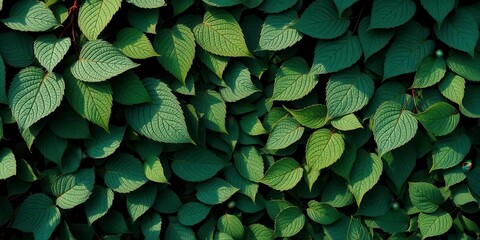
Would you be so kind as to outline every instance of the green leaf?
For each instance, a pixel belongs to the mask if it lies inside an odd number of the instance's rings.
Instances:
[[[109,121],[113,104],[111,85],[107,82],[93,83],[83,82],[77,79],[67,70],[64,74],[66,89],[66,97],[72,108],[81,116],[101,127],[106,130],[108,130]]]
[[[388,233],[393,234],[398,233],[402,233],[406,231],[409,225],[409,218],[405,211],[401,210],[396,210],[394,209],[381,216],[375,218],[371,220],[375,224],[374,226],[379,228]]]
[[[474,118],[480,118],[480,95],[476,94],[480,91],[480,86],[470,85],[465,88],[465,95],[461,105],[460,104],[460,109],[461,113],[467,117]]]
[[[350,7],[359,0],[334,0],[334,2],[338,10],[338,14],[341,15],[342,15],[344,11]]]
[[[464,96],[465,88],[465,79],[453,73],[448,71],[438,85],[438,87],[442,95],[453,102],[454,102],[460,105],[462,102]]]
[[[330,130],[326,129],[319,129],[311,134],[307,142],[306,149],[306,164],[310,167],[312,171],[317,171],[328,167],[337,161],[341,156],[345,148],[345,144],[343,139],[341,135],[335,132],[331,132]]]
[[[420,63],[417,70],[414,81],[411,88],[424,88],[432,86],[439,82],[445,76],[446,70],[446,64],[442,57],[440,58],[429,55],[427,55]]]
[[[9,17],[1,20],[6,26],[14,30],[36,32],[43,32],[55,27],[59,24],[52,11],[47,7],[45,3],[40,1],[34,0],[22,0],[16,2],[11,8],[9,12]]]
[[[139,30],[135,28],[126,28],[119,30],[116,36],[116,41],[112,44],[123,53],[130,58],[139,59],[145,59],[150,57],[159,56],[155,50],[146,35]]]
[[[256,136],[264,134],[268,133],[267,132],[264,127],[262,123],[259,119],[256,113],[250,113],[241,117],[239,121],[239,124],[242,131],[251,136]]]
[[[471,12],[466,9],[462,8],[455,9],[457,10],[446,18],[441,25],[437,24],[433,27],[435,34],[438,38],[440,40],[449,46],[453,48],[467,53],[473,57],[474,55],[475,47],[479,37],[479,30],[474,17]]]
[[[234,160],[235,166],[241,176],[251,181],[258,182],[264,177],[264,164],[263,159],[256,147],[250,146],[243,146],[234,152]]]
[[[190,28],[184,25],[178,24],[171,29],[163,29],[159,30],[158,34],[154,41],[154,47],[160,55],[157,59],[164,68],[175,76],[180,81],[185,84],[186,77],[195,57],[195,38]]]
[[[249,180],[243,177],[242,176],[234,166],[231,165],[227,167],[224,170],[225,179],[233,186],[239,189],[239,193],[240,193],[246,196],[251,200],[249,201],[255,201],[258,192],[259,186],[259,184],[255,182]]]
[[[21,68],[29,66],[34,60],[34,52],[33,48],[34,44],[34,39],[30,34],[22,32],[12,31],[0,33],[0,53],[3,59],[7,65],[14,67]]]
[[[143,167],[140,161],[130,154],[121,153],[113,156],[108,160],[105,166],[105,175],[104,177],[106,185],[113,190],[119,193],[126,193],[131,192],[139,188],[147,182],[147,179],[143,171]]]
[[[182,205],[182,203],[177,194],[171,190],[167,188],[163,188],[165,189],[161,190],[157,193],[157,197],[153,206],[153,207],[157,212],[162,213],[167,213],[169,214],[178,212],[178,210]]]
[[[57,197],[56,201],[56,205],[63,209],[70,209],[83,203],[88,199],[93,189],[95,178],[95,173],[93,168],[88,169],[82,169],[72,174],[68,174],[57,177],[53,183],[51,187],[52,193]]]
[[[456,2],[455,0],[435,1],[437,0],[420,0],[421,5],[425,8],[430,15],[436,20],[439,25],[442,25],[443,20],[447,17],[450,12],[455,8]]]
[[[154,78],[143,79],[143,83],[149,94],[152,101],[149,103],[128,107],[125,108],[125,116],[128,123],[135,131],[154,141],[170,143],[190,143],[191,141],[187,128],[182,110],[178,101],[166,84]]]
[[[157,187],[153,184],[146,184],[135,191],[128,194],[126,202],[127,210],[130,216],[134,222],[145,213],[146,213],[153,204],[155,200],[157,193]]]
[[[360,128],[363,128],[362,124],[359,121],[357,117],[353,114],[349,114],[338,118],[332,119],[331,123],[334,128],[344,131],[348,131]]]
[[[227,234],[231,236],[233,239],[238,240],[244,239],[244,227],[241,221],[237,216],[228,214],[226,214],[218,218],[217,223],[217,228],[219,232],[222,232]]]
[[[445,200],[442,194],[439,189],[430,183],[422,182],[409,182],[409,186],[408,191],[410,199],[414,206],[419,209],[423,213],[431,213],[435,212],[438,208],[440,204],[442,204]]]
[[[309,128],[316,129],[320,128],[326,124],[327,120],[327,107],[324,105],[318,104],[314,104],[309,106],[302,109],[299,109],[295,110],[284,107],[298,122],[304,126]]]
[[[6,69],[4,61],[1,55],[0,56],[0,103],[7,104],[8,104],[8,96],[6,90]],[[1,49],[0,47],[0,51],[1,53]]]
[[[345,33],[350,23],[348,16],[339,16],[337,9],[333,1],[329,0],[317,0],[312,3],[306,8],[298,22],[295,24],[295,28],[301,32],[309,36],[320,39],[333,39],[338,37]]]
[[[346,144],[345,147],[344,153],[341,155],[340,159],[333,164],[330,169],[336,174],[347,180],[349,179],[349,175],[357,154],[357,147],[350,144]]]
[[[33,233],[35,239],[49,239],[56,227],[59,225],[61,216],[59,210],[48,196],[42,193],[37,193],[29,196],[24,200],[20,206],[12,223],[11,227],[25,232],[29,232]]]
[[[362,51],[360,43],[357,36],[354,36],[349,32],[339,38],[332,40],[319,40],[315,46],[314,57],[311,73],[318,74],[323,74],[337,72],[343,69],[350,67],[358,61],[362,55]]]
[[[380,156],[409,142],[414,136],[417,131],[418,124],[416,119],[411,112],[404,109],[406,108],[398,103],[389,101],[384,103],[378,108],[376,114],[372,117],[373,124],[372,128],[375,142],[377,143],[378,149]]]
[[[169,183],[167,177],[165,176],[165,172],[161,162],[159,158],[155,156],[150,156],[145,159],[145,160],[143,168],[144,170],[145,176],[151,181],[159,183]]]
[[[448,134],[452,132],[457,126],[460,120],[460,116],[457,109],[447,103],[443,102],[439,102],[434,104],[430,107],[424,112],[418,113],[416,116],[417,118],[427,131],[437,136],[443,136]]]
[[[96,40],[94,41],[89,41],[82,46],[78,60],[70,68],[71,73],[79,80],[87,82],[101,82],[116,76],[130,69],[140,66],[133,62],[128,58],[118,49],[106,41],[100,40]]]
[[[306,211],[308,216],[314,221],[320,224],[324,225],[328,225],[333,223],[337,220],[343,216],[343,214],[338,211],[328,203],[321,203],[314,200],[312,200],[308,202],[308,207]]]
[[[195,239],[195,233],[192,229],[181,224],[176,221],[168,221],[170,222],[166,230],[165,235],[165,239],[170,240],[184,240]]]
[[[83,34],[87,37],[88,40],[96,40],[100,34],[111,20],[116,12],[120,9],[121,4],[121,0],[85,0],[80,7],[78,15],[78,25]]]
[[[204,148],[195,146],[196,147],[190,147],[174,153],[173,160],[171,167],[174,173],[179,177],[184,180],[189,181],[203,181],[208,179],[214,176],[219,171],[225,167],[226,163],[212,152]]]
[[[41,68],[31,66],[23,69],[14,77],[9,90],[9,105],[20,129],[25,130],[41,119],[47,116],[60,106],[65,90],[65,83],[60,75],[53,73],[45,73]]]
[[[103,231],[110,234],[118,234],[116,235],[124,234],[128,232],[130,232],[130,230],[123,215],[119,211],[112,209],[105,216],[100,219],[99,218],[98,224]]]
[[[445,186],[448,188],[465,180],[466,179],[466,175],[463,169],[462,170],[462,166],[458,165],[460,166],[458,166],[451,168],[445,170],[443,176],[445,182]]]
[[[297,30],[292,27],[298,20],[298,16],[295,10],[289,10],[279,14],[273,14],[267,16],[261,30],[258,50],[263,50],[276,51],[284,49],[290,47],[302,39],[303,35]]]
[[[469,138],[466,134],[462,133],[455,133],[444,138],[437,140],[434,144],[432,152],[432,156],[433,162],[430,171],[441,169],[446,169],[454,167],[462,161],[470,151],[471,143]]]
[[[371,20],[370,16],[365,16],[360,22],[358,28],[358,37],[362,47],[365,57],[365,61],[374,54],[378,52],[386,46],[394,36],[395,32],[393,29],[370,29],[369,27]]]
[[[61,163],[62,157],[67,147],[68,142],[64,139],[62,139],[57,136],[51,131],[49,129],[45,129],[40,133],[36,139],[35,146],[39,151],[45,158],[54,162],[59,165]]]
[[[361,73],[359,67],[354,67],[343,71],[333,74],[327,83],[326,92],[326,99],[328,112],[327,114],[331,119],[346,115],[357,111],[365,107],[374,94],[374,82],[367,74]]]
[[[225,180],[215,177],[207,181],[200,183],[195,187],[197,191],[196,196],[199,201],[209,205],[214,205],[222,203],[226,201],[238,191],[239,189],[233,186]]]
[[[415,149],[410,145],[412,144],[408,144],[393,150],[387,153],[382,156],[383,161],[384,171],[394,184],[398,193],[402,188],[402,187],[414,169],[416,164],[416,153]]]
[[[111,125],[108,132],[103,129],[98,127],[93,127],[92,132],[91,138],[85,142],[86,151],[89,156],[96,159],[100,158],[104,158],[109,156],[115,152],[120,145],[124,136],[125,131],[127,127],[119,127]]]
[[[296,4],[298,0],[286,0],[282,1],[272,0],[263,0],[262,4],[256,8],[266,13],[279,13],[284,11],[292,7]]]
[[[211,207],[207,205],[197,202],[188,202],[181,207],[178,212],[178,219],[181,224],[188,226],[192,226],[199,223],[205,219],[208,215],[210,211]]]
[[[274,150],[283,149],[291,145],[296,142],[301,138],[303,134],[305,129],[293,118],[285,118],[287,119],[280,120],[271,131],[269,136],[265,145],[265,149]]]
[[[383,78],[385,79],[407,73],[410,73],[416,71],[422,59],[429,54],[433,52],[434,46],[434,42],[431,40],[426,40],[430,33],[430,31],[416,22],[413,21],[406,24],[399,29],[396,34],[396,37],[386,54]]]
[[[200,114],[204,114],[201,118],[207,128],[211,130],[223,133],[227,133],[226,126],[226,117],[227,109],[225,102],[219,93],[213,90],[207,90],[196,94],[191,101],[196,110]]]
[[[211,6],[218,7],[228,7],[237,5],[241,3],[240,0],[204,0],[202,1]]]
[[[46,35],[40,35],[36,40],[34,44],[34,53],[36,57],[39,61],[42,66],[46,68],[48,72],[52,72],[54,68],[64,57],[70,47],[71,43],[70,38],[56,38],[56,36],[51,34]]]
[[[121,104],[126,105],[132,105],[151,102],[151,99],[145,87],[142,82],[136,74],[132,71],[128,71],[123,74],[117,77],[115,81],[112,81],[113,100]]]
[[[370,29],[387,28],[393,28],[402,25],[408,21],[412,18],[416,11],[416,6],[414,1],[410,0],[391,0],[387,1],[381,0],[374,0],[372,8],[372,14],[370,24]]]
[[[12,152],[9,148],[2,148],[4,147],[0,148],[0,180],[3,180],[11,177],[16,175],[17,173],[17,166],[14,154]]]
[[[297,234],[304,227],[306,219],[304,214],[302,212],[298,207],[293,206],[287,208],[283,210],[276,216],[275,221],[275,236],[282,237],[291,237]]]
[[[310,70],[306,62],[303,58],[299,57],[295,57],[285,61],[280,68],[275,77],[274,89],[273,90],[272,100],[279,101],[291,101],[303,98],[305,96],[313,90],[317,84],[318,80],[316,76],[309,73]]]
[[[196,50],[197,56],[202,63],[213,72],[217,75],[218,78],[223,79],[223,75],[224,71],[227,66],[229,59],[228,57],[225,57],[212,54],[206,51],[201,48],[197,48]]]
[[[474,58],[470,57],[468,54],[454,50],[451,50],[447,59],[447,65],[453,72],[470,81],[479,82],[480,80],[480,69],[477,68],[478,64],[480,64],[480,57]]]
[[[439,210],[434,213],[430,214],[422,213],[419,214],[418,223],[419,229],[423,239],[430,237],[439,236],[445,233],[452,227],[453,223],[452,218],[449,213]]]
[[[359,215],[369,217],[378,217],[383,215],[387,213],[392,206],[392,195],[388,188],[381,184],[377,184],[369,191],[365,194],[361,204],[358,208],[356,215]]]
[[[226,102],[235,102],[245,98],[259,91],[253,83],[252,81],[250,72],[246,66],[239,62],[234,62],[229,68],[225,74],[224,78],[225,80],[226,86],[220,88],[221,95]]]
[[[372,153],[368,153],[364,150],[360,149],[357,154],[357,156],[349,176],[349,188],[355,197],[356,202],[359,207],[364,196],[379,180],[383,170],[383,166],[382,161],[376,154]]]
[[[143,8],[159,8],[166,5],[165,1],[163,0],[126,0],[126,2],[130,3],[138,7]]]
[[[261,224],[256,223],[251,225],[246,229],[246,233],[247,239],[256,240],[267,240],[274,239],[274,232],[270,229]],[[264,1],[268,1],[270,0],[266,0]]]
[[[150,33],[155,34],[156,32],[156,28],[159,18],[159,10],[157,9],[148,9],[134,8],[132,7],[127,9],[127,18],[130,24],[141,31],[146,33]]]
[[[283,158],[277,161],[272,165],[270,167],[265,174],[264,178],[260,182],[276,190],[281,191],[285,191],[291,189],[296,186],[298,182],[302,179],[303,174],[303,170],[297,161],[292,158],[286,157],[288,158]]]
[[[142,219],[141,224],[141,229],[143,234],[145,238],[145,240],[155,240],[159,238],[161,230],[162,222],[162,220],[161,215],[155,212],[151,212],[146,214],[145,215]]]
[[[248,49],[244,39],[242,30],[239,25],[231,14],[224,10],[216,9],[211,9],[205,13],[203,22],[197,25],[193,30],[197,43],[208,52],[221,56],[238,57],[252,57],[252,56]]]

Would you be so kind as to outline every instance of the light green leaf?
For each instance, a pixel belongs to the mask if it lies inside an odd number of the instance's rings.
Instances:
[[[243,146],[234,152],[234,160],[235,166],[241,176],[251,181],[258,182],[264,177],[264,164],[263,159],[256,147],[250,146]]]
[[[145,87],[137,75],[132,71],[127,71],[116,78],[112,83],[113,100],[121,104],[126,105],[132,105],[151,102],[151,99]]]
[[[465,88],[465,95],[461,105],[460,106],[460,110],[462,114],[468,117],[473,118],[480,118],[480,96],[477,91],[480,91],[480,87],[475,85],[470,85]]]
[[[461,182],[465,180],[466,179],[466,175],[463,169],[462,170],[462,166],[458,166],[448,169],[446,169],[443,174],[444,182],[445,180],[445,185],[447,188],[451,188],[452,186]]]
[[[420,63],[416,72],[413,84],[412,84],[411,88],[424,88],[432,86],[439,82],[445,76],[446,70],[446,64],[443,58],[440,58],[429,55],[427,55]]]
[[[430,183],[422,182],[409,182],[409,186],[408,190],[410,199],[414,206],[419,209],[423,213],[431,213],[435,212],[438,208],[440,204],[442,204],[445,200],[442,194],[439,189]]]
[[[126,127],[119,127],[111,125],[108,132],[103,129],[98,127],[93,127],[92,132],[91,138],[85,141],[86,152],[90,157],[98,159],[99,158],[104,158],[109,156],[115,152],[120,145],[123,139]]]
[[[198,59],[213,72],[216,74],[218,78],[223,79],[223,75],[225,68],[226,68],[229,61],[229,58],[212,54],[206,51],[201,48],[197,48],[196,51]]]
[[[359,122],[358,117],[353,114],[348,114],[331,120],[331,125],[337,129],[344,131],[348,131],[360,128],[363,128],[362,124]]]
[[[143,83],[149,94],[152,101],[149,103],[128,107],[125,108],[125,114],[128,124],[136,131],[150,139],[160,142],[173,143],[190,143],[191,141],[187,128],[182,110],[178,101],[166,84],[154,78],[143,79]]]
[[[106,41],[100,40],[96,40],[94,41],[89,41],[83,45],[80,54],[79,59],[71,66],[70,70],[77,79],[87,82],[101,82],[116,76],[130,69],[140,66],[133,62],[128,58],[118,49]]]
[[[252,57],[252,56],[248,49],[244,39],[242,30],[239,25],[231,14],[224,10],[216,9],[211,9],[205,13],[203,22],[197,25],[193,30],[197,42],[202,48],[211,53],[222,56],[239,57]]]
[[[373,95],[375,89],[373,80],[365,73],[361,73],[359,67],[354,67],[332,75],[327,83],[326,92],[326,99],[328,112],[328,116],[332,119],[351,113],[355,112],[365,107]]]
[[[412,144],[408,144],[393,150],[387,153],[382,156],[383,162],[384,170],[387,175],[393,183],[398,193],[414,169],[416,164],[416,153],[415,149],[410,145]]]
[[[71,43],[70,38],[56,38],[56,36],[52,34],[46,35],[40,35],[36,40],[34,44],[34,53],[36,57],[39,61],[42,66],[46,68],[48,72],[52,72],[54,68],[64,57],[70,47]]]
[[[34,60],[34,49],[33,51],[34,39],[30,34],[22,32],[14,31],[9,31],[0,33],[0,53],[3,59],[7,65],[14,67],[21,68],[29,66]]]
[[[453,223],[452,218],[449,213],[440,210],[432,214],[420,213],[418,219],[418,225],[423,239],[430,237],[437,236],[441,235],[445,233],[452,227]]]
[[[357,36],[355,36],[349,32],[341,37],[333,40],[319,40],[316,45],[315,48],[313,64],[311,69],[311,73],[316,74],[323,74],[337,72],[343,69],[350,67],[358,61],[362,55],[362,51],[360,43]]]
[[[130,3],[140,8],[159,8],[166,5],[165,1],[163,0],[126,0],[126,2]]]
[[[153,156],[151,155],[145,159],[144,165],[143,167],[145,175],[149,180],[154,182],[161,183],[169,183],[167,178],[166,178],[164,169],[160,160],[157,156]]]
[[[229,214],[226,214],[218,218],[217,223],[217,228],[219,232],[221,232],[225,233],[229,235],[234,239],[236,240],[240,240],[245,239],[244,236],[245,230],[244,232],[244,227],[241,221],[237,216]]]
[[[4,147],[0,148],[0,180],[3,180],[16,175],[17,173],[17,166],[14,154],[13,153],[9,148],[2,148]]]
[[[439,25],[442,25],[443,20],[447,17],[450,12],[455,8],[456,2],[455,0],[446,0],[442,1],[430,0],[420,0],[421,5],[425,8],[430,15],[436,20]]]
[[[314,221],[320,224],[324,225],[328,225],[333,223],[337,220],[343,216],[343,214],[338,211],[328,203],[321,203],[314,200],[312,200],[308,202],[308,207],[306,211],[308,216]]]
[[[374,0],[372,8],[372,13],[370,25],[370,29],[383,28],[393,28],[402,25],[412,18],[416,10],[416,6],[414,1],[410,0],[391,0],[387,1],[381,0]]]
[[[250,201],[255,201],[256,199],[259,187],[259,184],[255,182],[249,180],[243,177],[233,165],[231,165],[224,168],[224,175],[226,180],[233,186],[239,189],[239,193],[243,194],[243,195],[247,196]]]
[[[88,40],[96,40],[100,34],[105,28],[112,19],[114,15],[120,8],[121,4],[121,0],[85,0],[80,7],[78,15],[78,24],[81,31],[86,36]]]
[[[211,6],[218,7],[228,7],[237,5],[241,3],[240,0],[204,0],[202,1]]]
[[[207,205],[197,202],[188,202],[181,207],[178,212],[178,219],[181,224],[188,226],[192,226],[204,220],[208,215],[210,211],[211,207]]]
[[[438,102],[429,107],[425,112],[417,113],[416,117],[424,127],[427,131],[437,136],[441,136],[446,135],[452,132],[457,126],[460,120],[460,116],[457,109],[447,103],[443,102]]]
[[[452,101],[460,105],[462,102],[464,96],[465,88],[465,79],[453,73],[448,71],[445,76],[440,82],[438,85],[438,88],[443,96]]]
[[[281,237],[291,237],[297,234],[304,227],[306,219],[304,214],[302,212],[298,207],[293,206],[287,208],[283,210],[276,216],[275,221],[275,229],[274,231],[276,236]]]
[[[201,118],[207,128],[211,130],[223,133],[227,133],[226,126],[226,113],[227,113],[225,101],[224,101],[219,93],[213,90],[208,90],[195,94],[197,95],[192,98],[191,102],[198,114],[204,114]]]
[[[256,223],[251,225],[246,229],[246,233],[247,239],[256,240],[269,240],[274,239],[274,232],[270,229],[261,224]],[[264,1],[268,1],[270,0],[266,0]],[[273,2],[277,2],[279,1],[275,1]]]
[[[40,68],[31,66],[23,69],[14,77],[9,90],[9,105],[20,129],[23,130],[28,128],[41,119],[47,116],[55,110],[61,104],[65,89],[65,83],[60,75],[53,73],[46,73]]]
[[[146,35],[139,30],[135,28],[124,28],[117,32],[116,41],[112,44],[130,58],[139,59],[145,59],[151,57],[158,56],[157,52],[156,52]]]
[[[285,0],[281,1],[273,0],[263,0],[262,4],[256,8],[266,13],[279,13],[284,11],[292,7],[296,4],[298,0]]]
[[[306,149],[306,164],[310,167],[312,171],[317,171],[328,167],[337,161],[341,156],[345,148],[345,144],[343,139],[341,135],[335,132],[331,132],[330,130],[326,129],[319,129],[311,134],[307,142]]]
[[[467,80],[476,82],[480,82],[480,69],[477,67],[480,63],[480,57],[472,58],[468,54],[454,50],[451,50],[447,59],[447,64],[450,69],[454,72]]]
[[[188,181],[203,181],[208,179],[214,176],[219,171],[225,167],[226,163],[212,152],[204,148],[195,146],[196,147],[191,147],[175,152],[171,166],[172,169],[175,174],[182,179]]]
[[[434,44],[433,40],[426,40],[430,33],[429,29],[422,26],[419,23],[412,21],[403,26],[397,31],[395,39],[386,54],[383,78],[385,79],[407,73],[410,73],[416,71],[419,64],[424,57],[433,52]]]
[[[287,119],[280,120],[275,126],[270,133],[264,148],[270,150],[274,150],[283,149],[291,145],[297,141],[301,138],[305,129],[293,118],[285,118]]]
[[[263,50],[276,51],[284,49],[290,47],[302,39],[303,35],[295,29],[292,26],[297,22],[298,18],[297,12],[293,10],[289,10],[279,14],[275,14],[267,16],[261,30],[258,50]]]
[[[377,144],[380,156],[409,142],[414,136],[417,130],[418,126],[417,120],[410,111],[404,109],[406,108],[398,103],[389,101],[384,103],[378,108],[376,114],[372,117],[373,125],[372,130],[374,135],[374,139]]]
[[[255,113],[248,113],[250,114],[243,115],[240,119],[239,121],[240,129],[247,134],[251,136],[256,136],[266,134],[267,132],[264,127],[262,123],[259,119],[257,114]]]
[[[314,104],[309,106],[302,109],[289,109],[285,107],[284,107],[298,122],[304,126],[309,128],[316,129],[320,128],[326,124],[327,120],[327,109],[325,105],[318,104]]]
[[[382,161],[377,155],[373,153],[369,153],[362,149],[360,149],[357,154],[355,162],[351,170],[349,177],[349,188],[355,197],[356,202],[359,207],[364,196],[379,180],[383,170],[383,166]]]
[[[55,27],[59,24],[52,11],[48,8],[44,2],[35,0],[22,0],[16,2],[11,8],[9,12],[9,17],[1,20],[6,26],[14,30],[36,32],[43,32]]]
[[[469,137],[463,133],[455,133],[444,138],[437,140],[434,144],[432,152],[432,156],[433,162],[430,171],[441,169],[448,169],[453,167],[459,164],[466,156],[470,152],[471,144]]]
[[[143,171],[143,167],[140,161],[130,154],[121,153],[113,156],[108,160],[105,166],[105,173],[104,177],[105,183],[108,187],[115,191],[119,193],[126,193],[131,192],[139,188],[147,182],[147,179]]]
[[[11,227],[25,232],[29,232],[33,233],[35,239],[49,239],[55,228],[59,225],[61,216],[59,210],[48,196],[42,193],[37,193],[27,197],[20,206],[12,223]]]
[[[234,62],[229,68],[225,74],[224,79],[225,79],[226,87],[221,87],[220,92],[223,98],[227,102],[235,102],[242,99],[247,97],[255,93],[260,91],[255,86],[252,81],[250,72],[246,66],[239,62]]]
[[[113,104],[111,85],[107,82],[93,83],[83,82],[77,79],[67,70],[64,74],[66,89],[66,97],[72,108],[81,116],[101,127],[106,130],[108,130],[109,121]]]
[[[362,47],[366,61],[368,58],[382,49],[388,44],[393,37],[396,32],[392,29],[369,29],[369,27],[371,20],[370,16],[365,16],[360,22],[358,28],[358,37]]]
[[[157,188],[155,184],[146,184],[133,192],[128,193],[126,203],[127,210],[133,222],[134,222],[145,213],[146,213],[153,204],[156,198],[157,192]]]
[[[143,32],[148,33],[156,34],[156,28],[159,18],[159,9],[145,9],[130,7],[127,11],[127,18],[129,23],[136,28]]]
[[[162,220],[161,215],[155,212],[151,212],[146,214],[145,215],[142,219],[141,224],[141,229],[143,234],[145,238],[145,240],[154,240],[159,239],[160,234],[161,232]]]
[[[154,41],[154,46],[160,55],[157,59],[164,68],[175,76],[179,80],[185,84],[186,77],[195,57],[195,38],[190,28],[184,25],[178,24],[171,29],[160,29]]]
[[[295,28],[301,32],[312,37],[320,39],[331,39],[336,38],[340,36],[345,33],[350,23],[348,16],[339,16],[336,6],[332,0],[316,0],[307,7],[301,16],[300,20],[295,24]]]
[[[379,106],[384,103],[388,101],[399,102],[397,103],[405,104],[409,107],[414,105],[408,105],[408,99],[411,99],[409,95],[406,94],[406,87],[398,82],[392,81],[388,81],[375,89],[374,95],[369,104],[364,110],[364,116],[368,118],[375,114]]]
[[[291,189],[296,186],[298,182],[302,179],[303,174],[303,170],[297,161],[292,158],[286,157],[288,158],[283,158],[277,161],[272,165],[270,167],[265,174],[264,178],[260,182],[276,190],[281,191],[285,191]]]
[[[310,70],[306,62],[303,58],[299,57],[295,57],[289,59],[284,62],[277,73],[275,77],[274,89],[273,90],[272,100],[279,101],[291,101],[303,98],[305,96],[312,91],[317,84],[318,80],[316,76],[309,73]]]
[[[56,205],[63,209],[70,209],[83,203],[88,199],[94,186],[95,178],[95,173],[93,168],[88,169],[81,169],[74,173],[70,174],[62,175],[56,178],[51,187],[52,193],[57,197],[56,201]]]
[[[441,25],[437,24],[433,27],[436,36],[443,42],[449,46],[453,48],[467,53],[473,57],[474,55],[475,47],[479,37],[479,30],[474,17],[470,11],[464,8],[455,9],[457,10],[446,18]]]
[[[209,205],[214,205],[222,203],[226,201],[238,191],[239,189],[233,186],[226,181],[217,177],[215,177],[207,181],[200,183],[195,187],[197,191],[196,196],[199,201]]]

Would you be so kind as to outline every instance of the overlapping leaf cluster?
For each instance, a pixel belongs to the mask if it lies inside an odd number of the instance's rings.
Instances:
[[[480,49],[479,44],[480,4],[467,1],[437,0],[202,0],[32,0],[0,1],[0,189],[0,239],[263,239],[285,238],[306,239],[423,239],[431,237],[446,239],[474,239],[479,237],[480,169],[479,162],[480,126]]]

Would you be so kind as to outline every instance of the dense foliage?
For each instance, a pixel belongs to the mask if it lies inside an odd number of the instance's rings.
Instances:
[[[480,169],[479,162],[480,126],[480,49],[479,45],[480,3],[458,0],[170,0],[30,0],[0,1],[0,158],[0,239],[271,239],[275,238],[316,239],[478,239],[480,234]]]

